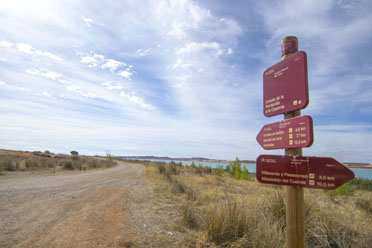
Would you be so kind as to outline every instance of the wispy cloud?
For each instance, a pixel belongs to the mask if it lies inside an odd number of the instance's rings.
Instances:
[[[57,61],[61,61],[64,60],[60,57],[50,52],[46,52],[34,49],[33,49],[32,45],[23,43],[17,43],[16,46],[19,51],[29,54],[33,54],[41,56],[45,56]]]
[[[125,88],[120,84],[119,83],[115,84],[109,81],[105,81],[107,82],[102,83],[102,85],[106,86],[107,89],[112,90],[121,90]]]
[[[55,80],[63,76],[62,74],[56,72],[50,71],[42,72],[38,70],[34,69],[26,69],[25,72],[32,75],[36,75],[51,79],[53,79]]]
[[[111,71],[111,73],[113,73],[123,77],[129,80],[131,79],[131,75],[132,75],[131,69],[133,66],[123,62],[112,59],[106,59],[104,55],[96,54],[98,53],[90,52],[89,54],[80,52],[76,54],[80,55],[81,61],[80,59],[81,63],[86,64],[89,66],[87,67],[96,68],[107,69]],[[119,70],[123,68],[125,68],[125,70],[119,71]]]
[[[3,47],[10,47],[14,46],[14,44],[10,42],[5,40],[1,40],[0,42],[0,46]]]
[[[92,27],[93,21],[92,19],[82,16],[81,19],[82,17],[82,19],[88,27]]]
[[[91,92],[87,92],[83,91],[81,86],[68,86],[67,88],[68,90],[76,93],[80,95],[81,96],[94,99],[98,97],[95,93]]]
[[[81,63],[88,64],[89,67],[96,67],[103,63],[105,61],[105,57],[102,55],[94,53],[91,52],[90,54],[84,53],[78,53],[79,56],[80,54],[81,59]]]

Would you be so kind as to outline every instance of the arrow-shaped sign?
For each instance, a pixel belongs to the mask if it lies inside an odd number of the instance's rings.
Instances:
[[[297,117],[270,124],[265,125],[260,131],[256,138],[258,142],[263,148],[267,150],[276,149],[291,148],[308,147],[312,145],[313,141],[313,122],[311,116],[301,116]]]
[[[310,188],[327,189],[331,190],[336,188],[353,179],[354,177],[354,173],[346,167],[334,159],[333,158],[319,157],[291,156],[269,155],[260,155],[256,161],[257,168],[256,169],[256,177],[259,182],[269,184],[274,184]]]

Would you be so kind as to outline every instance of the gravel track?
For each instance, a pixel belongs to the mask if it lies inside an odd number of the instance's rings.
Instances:
[[[109,169],[85,172],[60,173],[48,175],[33,174],[29,172],[18,172],[0,177],[0,247],[116,247],[126,240],[130,240],[127,222],[130,209],[130,198],[139,182],[139,178],[143,175],[144,169],[142,165],[118,162],[118,166]]]

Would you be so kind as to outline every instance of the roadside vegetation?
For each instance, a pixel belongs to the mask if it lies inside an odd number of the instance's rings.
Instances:
[[[156,162],[139,162],[146,165],[146,176],[159,191],[167,192],[168,197],[179,211],[179,219],[175,219],[176,235],[183,235],[184,247],[285,247],[285,229],[286,225],[285,198],[282,187],[278,186],[261,184],[256,181],[255,176],[242,167],[240,161],[237,159],[226,168],[214,168],[192,165],[188,167],[181,164],[172,163],[168,164]],[[372,241],[372,180],[356,179],[334,191],[305,189],[306,243],[308,247],[371,247]]]
[[[116,163],[113,160],[111,155],[107,155],[106,158],[93,157],[83,156],[79,155],[77,151],[71,151],[71,155],[59,154],[53,154],[48,151],[42,152],[28,152],[14,151],[0,150],[0,174],[4,174],[8,171],[23,171],[30,170],[49,169],[53,171],[62,170],[82,170],[113,167]]]

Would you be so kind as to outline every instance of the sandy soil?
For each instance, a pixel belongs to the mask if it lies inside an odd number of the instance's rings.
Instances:
[[[118,162],[118,166],[104,170],[85,172],[61,173],[45,175],[33,172],[16,172],[0,177],[0,247],[144,247],[162,247],[166,244],[176,244],[175,235],[165,228],[172,225],[164,220],[172,211],[165,213],[161,209],[168,206],[157,201],[156,194],[144,175],[144,166],[122,162]],[[160,235],[159,241],[151,242]]]

